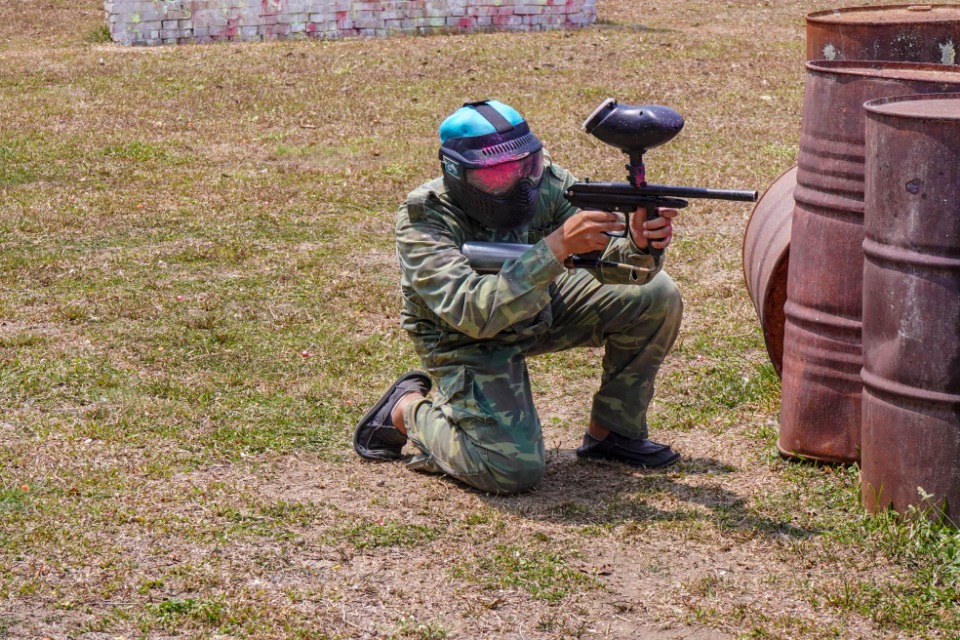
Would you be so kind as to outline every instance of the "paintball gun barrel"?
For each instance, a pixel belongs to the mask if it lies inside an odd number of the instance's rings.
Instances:
[[[659,217],[658,209],[662,207],[681,209],[687,206],[687,199],[711,199],[733,201],[756,202],[759,192],[748,190],[716,189],[651,184],[647,183],[643,157],[646,152],[671,140],[679,133],[684,124],[683,116],[672,109],[659,105],[637,106],[618,104],[616,100],[608,98],[582,123],[584,130],[606,143],[620,149],[629,156],[627,182],[592,182],[588,179],[571,185],[564,195],[569,202],[578,208],[623,213],[628,228],[620,237],[629,235],[629,215],[640,208],[645,209],[648,221]],[[499,243],[467,242],[462,249],[472,267],[479,271],[499,271],[494,266],[521,255],[516,249],[508,250]],[[613,266],[638,270],[633,266],[620,263],[602,263],[598,251],[568,258],[566,264],[571,267],[586,267]],[[658,257],[663,251],[650,246],[648,251]],[[519,248],[527,245],[512,245]]]

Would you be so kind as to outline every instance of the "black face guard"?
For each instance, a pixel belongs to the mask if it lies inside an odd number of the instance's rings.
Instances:
[[[444,183],[453,199],[467,215],[488,229],[499,230],[518,229],[530,223],[536,213],[542,174],[535,183],[528,179],[520,180],[508,193],[498,197],[479,190],[462,181],[452,179],[444,174]]]

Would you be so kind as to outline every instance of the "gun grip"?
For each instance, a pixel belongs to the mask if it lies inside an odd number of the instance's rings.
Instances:
[[[623,238],[630,237],[630,232],[629,227],[630,221],[628,212],[621,212],[623,216],[623,220],[625,224],[625,229],[621,232],[603,232],[603,234],[609,237],[614,238]],[[617,209],[609,210],[616,213]]]
[[[654,220],[660,217],[658,209],[658,204],[653,203],[643,205],[646,211],[646,220],[649,221]],[[654,248],[651,243],[651,240],[648,239],[648,245],[647,250],[651,256],[659,257],[663,255],[663,249]]]

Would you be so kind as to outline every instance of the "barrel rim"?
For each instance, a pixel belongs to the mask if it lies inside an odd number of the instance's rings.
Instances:
[[[960,113],[953,115],[927,115],[921,116],[893,111],[882,110],[883,107],[893,103],[902,102],[917,102],[931,100],[948,100],[960,102],[960,93],[932,93],[930,94],[913,94],[872,99],[864,103],[863,107],[867,113],[882,117],[897,118],[915,120],[947,122],[960,121]]]
[[[879,78],[890,80],[908,80],[912,82],[947,83],[955,82],[948,79],[918,78],[896,78],[889,76],[885,72],[897,70],[914,71],[927,71],[939,74],[956,74],[960,79],[960,65],[946,65],[941,63],[875,60],[834,60],[819,59],[806,61],[805,68],[808,74],[832,75]]]
[[[807,24],[822,25],[833,25],[847,23],[837,17],[857,13],[875,13],[885,15],[889,15],[898,10],[907,11],[912,7],[923,6],[930,6],[930,12],[943,12],[951,9],[959,11],[957,19],[960,22],[960,4],[937,4],[914,3],[899,5],[878,5],[854,7],[849,7],[821,10],[809,13],[806,17]],[[914,20],[892,21],[887,20],[881,24],[886,25],[913,24],[924,22],[921,20]],[[868,24],[866,23],[849,23],[853,24]],[[951,20],[943,20],[944,23]],[[916,12],[919,16],[921,12]]]
[[[773,186],[777,185],[780,180],[792,172],[795,172],[798,168],[798,164],[794,163],[775,178],[764,192],[758,199],[747,221],[745,228],[749,228],[757,211],[757,207]],[[750,289],[750,278],[746,267],[747,235],[745,232],[741,244],[741,265],[744,278],[748,288],[748,293],[753,293]]]

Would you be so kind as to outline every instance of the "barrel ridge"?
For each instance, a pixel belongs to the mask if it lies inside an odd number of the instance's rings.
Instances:
[[[868,238],[863,243],[864,256],[872,259],[875,263],[887,266],[895,266],[900,265],[931,269],[954,271],[960,271],[960,247],[947,247],[951,252],[933,252],[934,246],[923,247],[923,252],[907,249],[903,246],[884,243]]]
[[[907,408],[918,405],[926,406],[930,404],[941,405],[952,409],[960,407],[960,394],[955,394],[928,390],[894,381],[876,374],[869,370],[869,362],[867,362],[860,374],[864,387],[868,389],[879,398],[896,406]]]

